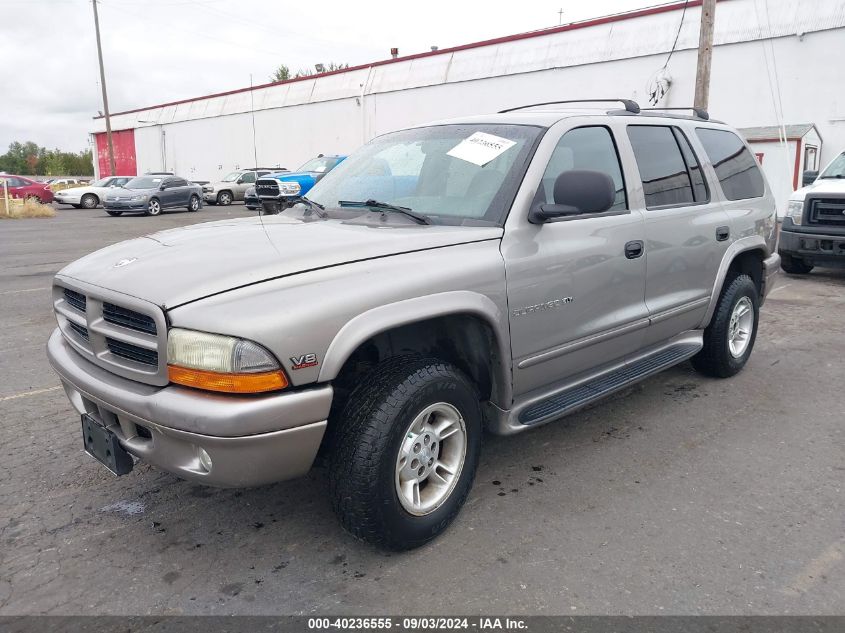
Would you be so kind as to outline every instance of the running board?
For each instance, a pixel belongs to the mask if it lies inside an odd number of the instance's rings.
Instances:
[[[688,338],[684,342],[663,349],[645,357],[626,364],[611,372],[562,392],[556,394],[529,406],[519,413],[518,422],[526,427],[561,417],[570,412],[683,361],[695,355],[704,345],[700,342],[690,342]]]

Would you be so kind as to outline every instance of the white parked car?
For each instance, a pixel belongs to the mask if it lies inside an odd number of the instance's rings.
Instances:
[[[92,209],[100,205],[106,193],[110,188],[121,187],[134,176],[115,176],[104,178],[94,182],[87,186],[77,187],[61,190],[55,193],[54,199],[56,203],[70,205],[76,208],[85,208]]]

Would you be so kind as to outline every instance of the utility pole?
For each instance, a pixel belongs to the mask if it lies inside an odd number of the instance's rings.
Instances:
[[[98,57],[99,62],[100,82],[102,93],[107,140],[108,152],[110,171],[112,176],[116,175],[115,162],[110,117],[104,69],[99,25],[97,4],[98,0],[92,0]]]
[[[715,21],[716,0],[703,0],[701,8],[701,18],[695,87],[694,106],[705,110],[708,108],[714,28]]]

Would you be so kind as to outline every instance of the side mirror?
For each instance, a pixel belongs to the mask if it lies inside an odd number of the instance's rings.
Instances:
[[[529,214],[529,221],[533,223],[543,223],[556,218],[589,213],[597,213],[606,211],[613,206],[616,196],[616,189],[612,179],[606,173],[590,170],[571,170],[561,173],[556,179],[554,185],[554,204],[542,203],[533,207]]]
[[[243,177],[239,177],[236,181],[236,184],[242,184],[244,181]]]
[[[815,181],[818,176],[819,172],[817,170],[815,171],[808,170],[803,172],[802,179],[802,186],[806,186],[811,184]]]
[[[162,183],[159,187],[159,191],[164,191],[167,187],[165,183]]]

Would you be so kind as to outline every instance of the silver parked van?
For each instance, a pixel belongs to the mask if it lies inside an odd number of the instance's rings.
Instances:
[[[430,124],[385,134],[364,145],[282,214],[195,225],[113,245],[68,265],[54,279],[54,304],[59,326],[48,341],[48,355],[81,419],[86,451],[118,474],[127,473],[138,459],[190,480],[217,486],[254,486],[304,475],[320,451],[326,457],[332,503],[344,527],[359,538],[398,550],[422,545],[445,529],[467,499],[479,459],[484,428],[501,436],[528,431],[686,359],[707,376],[730,377],[745,367],[754,346],[760,308],[778,268],[775,201],[751,152],[733,129],[697,110],[692,116],[643,111],[632,101],[613,108],[546,104]]]

